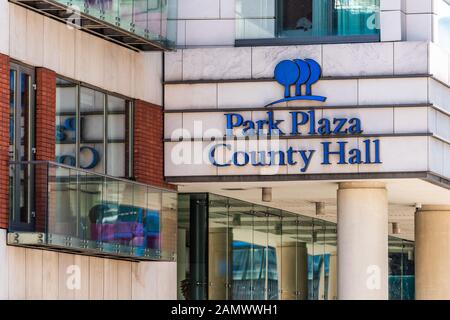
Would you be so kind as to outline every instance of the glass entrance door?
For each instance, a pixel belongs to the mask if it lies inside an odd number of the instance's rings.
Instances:
[[[34,69],[12,63],[10,71],[10,127],[9,131],[10,135],[9,160],[12,162],[29,161],[33,161],[35,152],[34,145],[34,103],[35,97],[33,83],[34,85]],[[16,165],[10,167],[10,210],[12,211],[10,225],[15,230],[30,230],[34,229],[35,215],[33,201],[33,177],[34,175],[32,166],[24,166]]]

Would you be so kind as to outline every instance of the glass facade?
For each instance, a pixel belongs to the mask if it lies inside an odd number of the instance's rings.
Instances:
[[[130,150],[131,141],[130,136],[131,102],[123,98],[115,96],[68,81],[61,79],[57,79],[56,118],[56,162],[109,175],[121,177],[128,177],[131,171]]]
[[[295,39],[300,42],[305,41],[323,40],[327,38],[331,41],[337,41],[343,37],[365,37],[365,39],[377,39],[379,34],[379,0],[255,0],[236,0],[237,23],[236,27],[237,33],[236,39],[240,40],[249,39],[261,39],[282,38]]]
[[[289,212],[212,194],[179,194],[178,233],[178,299],[260,300],[337,300],[337,228],[335,223],[299,215]],[[389,260],[391,273],[389,279],[391,299],[414,299],[413,243],[391,237],[389,241]]]
[[[12,172],[18,168],[33,170],[36,182],[34,190],[43,197],[35,198],[36,221],[29,233],[13,226],[8,231],[16,233],[10,243],[17,244],[22,243],[61,248],[94,254],[149,260],[175,261],[176,257],[176,233],[177,197],[175,192],[156,188],[130,181],[50,162],[18,162],[10,165]],[[14,216],[19,208],[13,208],[10,214]]]

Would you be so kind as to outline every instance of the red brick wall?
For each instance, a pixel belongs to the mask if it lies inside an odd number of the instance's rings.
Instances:
[[[8,167],[9,155],[8,156],[9,148],[9,71],[10,67],[9,62],[9,57],[4,55],[0,54],[0,228],[7,228],[8,224],[9,184],[9,171]]]
[[[37,86],[36,97],[36,147],[37,151],[36,156],[36,160],[44,160],[55,161],[55,146],[56,140],[55,136],[56,98],[56,72],[43,68],[36,68],[36,82]]]
[[[135,100],[134,107],[134,153],[133,157],[134,161],[133,165],[134,173],[134,177],[136,181],[160,187],[175,189],[174,185],[167,184],[164,180],[163,134],[163,112],[162,107],[146,102],[139,100]]]
[[[36,94],[36,113],[35,132],[36,160],[54,161],[55,157],[55,146],[56,140],[55,136],[56,96],[56,72],[43,68],[36,68],[36,83],[37,87]],[[44,231],[45,219],[45,214],[47,210],[48,185],[47,180],[47,171],[45,165],[37,165],[35,172],[36,225],[37,231]]]

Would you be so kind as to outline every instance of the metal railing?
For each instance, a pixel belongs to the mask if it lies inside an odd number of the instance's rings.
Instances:
[[[157,260],[172,261],[176,260],[177,197],[175,192],[146,185],[141,183],[88,171],[53,162],[34,161],[10,163],[11,185],[9,244],[58,247],[65,250],[83,252],[94,254],[116,256],[142,260]]]

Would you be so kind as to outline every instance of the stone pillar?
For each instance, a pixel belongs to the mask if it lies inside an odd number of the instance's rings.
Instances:
[[[337,193],[338,237],[338,299],[343,300],[384,300],[388,299],[388,205],[387,192],[384,184],[377,182],[348,182],[339,184],[339,189]]]
[[[427,205],[417,210],[415,218],[415,286],[417,300],[446,300],[450,299],[450,276],[449,272],[450,268],[450,205],[442,206],[429,206]]]
[[[306,300],[308,296],[307,260],[307,248],[306,243],[300,242],[288,242],[277,246],[276,251],[277,255],[278,283],[279,288],[281,292],[280,300]]]

